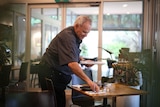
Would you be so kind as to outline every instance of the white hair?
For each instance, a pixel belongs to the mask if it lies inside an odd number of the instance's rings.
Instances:
[[[91,26],[92,22],[92,21],[90,17],[86,16],[78,16],[76,19],[75,23],[74,21],[74,26],[78,24],[78,25],[82,25],[86,22],[88,21],[88,23],[89,21]]]

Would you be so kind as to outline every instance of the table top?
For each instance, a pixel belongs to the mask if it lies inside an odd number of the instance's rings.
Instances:
[[[54,103],[54,99],[52,94],[48,92],[21,92],[17,93],[8,93],[6,96],[6,98],[5,107],[55,107]]]
[[[103,89],[98,92],[88,91],[84,91],[79,87],[81,86],[75,86],[77,85],[71,86],[69,86],[70,88],[80,92],[91,97],[96,98],[110,98],[119,96],[123,96],[138,95],[147,94],[147,92],[143,90],[136,89],[129,86],[124,85],[116,83],[110,83],[110,87],[109,87],[108,91],[104,91]]]
[[[86,60],[84,61],[80,61],[81,64],[101,64],[101,65],[105,64],[105,62],[99,61],[94,61]]]
[[[20,66],[12,66],[11,70],[20,70]]]

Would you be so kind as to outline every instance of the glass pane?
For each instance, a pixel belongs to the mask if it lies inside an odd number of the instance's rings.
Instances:
[[[126,28],[131,29],[140,29],[141,25],[140,21],[141,19],[141,15],[137,14],[124,14],[126,15],[121,14],[123,15],[119,14],[118,15],[116,14],[112,15],[104,15],[104,20],[103,24],[104,22],[103,27],[105,29],[128,29]]]
[[[67,17],[66,26],[70,26],[73,25],[74,22],[77,16],[82,15],[87,15],[91,17],[92,21],[92,28],[87,37],[83,39],[83,42],[81,44],[81,53],[80,55],[86,58],[93,58],[98,57],[98,32],[97,28],[98,24],[98,13],[99,7],[76,7],[72,8],[70,7],[68,8],[67,9]],[[92,67],[91,68],[93,72],[92,75],[93,73],[93,80],[96,81],[97,81],[97,75],[98,67],[99,66],[95,65]],[[86,11],[87,10],[94,11],[94,14]],[[81,10],[82,11],[77,11],[77,10]]]
[[[45,51],[51,41],[56,35],[60,30],[61,26],[61,9],[59,8],[37,8],[35,9],[31,9],[31,15],[32,13],[31,22],[31,60],[36,61],[40,60],[40,59],[42,55]]]
[[[8,59],[12,59],[10,61],[10,63],[16,66],[19,66],[24,59],[25,47],[26,34],[26,30],[25,13],[26,15],[25,7],[27,7],[23,4],[7,4],[2,6],[3,7],[2,9],[0,5],[0,13],[1,11],[0,20],[0,39],[0,44],[1,42],[4,43],[11,51],[12,56]]]
[[[47,48],[52,39],[55,37],[58,32],[58,28],[52,25],[46,24],[44,25],[45,29],[44,31],[45,33],[44,32],[45,35],[43,39],[43,49],[42,47],[43,52],[41,53],[44,53],[46,48]]]
[[[118,61],[119,51],[122,48],[129,48],[129,51],[132,52],[140,52],[142,47],[142,34],[141,30],[142,28],[141,23],[142,23],[141,19],[142,11],[142,1],[137,1],[135,2],[105,2],[104,5],[103,25],[102,42],[102,59],[109,59]],[[103,76],[109,76],[113,74],[113,69],[108,68],[108,70],[104,69],[102,69],[102,74],[106,74]],[[111,54],[105,50],[107,50],[113,53]],[[113,5],[117,7],[118,8],[114,8],[112,7]]]
[[[41,52],[41,34],[42,36],[41,31],[42,21],[40,19],[34,18],[32,16],[31,21],[31,60],[34,61],[38,60],[40,56]]]
[[[45,17],[43,21],[43,30],[44,34],[43,32],[42,42],[43,46],[42,44],[42,54],[43,54],[51,41],[61,29],[61,22],[62,18],[61,13],[61,8],[43,8],[43,15],[45,15]]]
[[[1,65],[6,64],[12,64],[12,53],[14,53],[13,48],[12,50],[13,40],[13,21],[12,23],[13,19],[13,12],[8,9],[6,5],[6,8],[4,4],[4,6],[0,5],[0,14],[1,12],[0,19],[0,68],[1,66]]]
[[[113,53],[115,57],[116,58],[113,58],[118,60],[119,51],[122,47],[129,48],[130,48],[130,52],[140,52],[141,50],[141,32],[139,31],[103,31],[103,36],[102,41],[103,45],[102,46],[103,48],[108,50],[112,52]],[[106,53],[106,51],[101,52],[103,53],[103,58],[110,58],[110,54]]]
[[[19,62],[14,64],[16,65],[21,65],[21,64],[25,59],[24,60],[25,54],[24,56],[25,52],[25,48],[26,42],[25,43],[26,37],[26,29],[25,16],[17,16],[17,30],[18,36],[17,34],[16,41],[18,42],[15,42],[16,46],[15,50],[16,48],[15,55],[16,55],[18,59],[15,59],[15,62]]]
[[[31,44],[31,60],[32,62],[30,68],[31,68],[29,73],[33,75],[33,71],[35,73],[37,73],[35,64],[39,63],[40,60],[43,54],[46,50],[46,49],[51,41],[56,35],[60,30],[61,28],[61,9],[59,8],[51,8],[47,7],[49,8],[32,8],[31,11]],[[30,84],[30,87],[34,88],[36,87],[40,87],[37,84],[38,81],[35,81],[36,83],[33,82],[32,79],[37,77],[32,76]]]
[[[77,16],[81,15],[85,15],[90,16],[90,17],[92,20],[92,29],[97,29],[98,25],[98,8],[100,7],[75,7],[77,8],[73,7],[75,8],[67,8],[67,17],[66,26],[70,26],[73,25],[74,22]],[[77,11],[80,10],[82,11]],[[87,10],[89,11],[86,11]],[[93,12],[90,12],[91,11]]]

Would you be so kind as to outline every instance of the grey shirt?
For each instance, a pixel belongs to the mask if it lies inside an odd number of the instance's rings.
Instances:
[[[67,75],[73,74],[73,73],[69,67],[68,68],[68,63],[73,62],[79,62],[79,57],[80,51],[79,47],[82,40],[79,39],[76,34],[73,26],[69,26],[71,27],[66,28],[56,35],[56,36],[51,42],[46,50],[46,51],[43,56],[42,59],[48,66],[54,70],[61,72]]]

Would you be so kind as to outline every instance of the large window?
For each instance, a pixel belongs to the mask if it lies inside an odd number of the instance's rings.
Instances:
[[[140,52],[141,50],[141,37],[142,39],[141,32],[141,14],[114,14],[110,15],[104,15],[103,34],[102,42],[103,44],[103,48],[104,48],[113,52],[116,57],[117,59],[118,57],[119,51],[122,47],[129,48],[130,48],[130,52]]]
[[[129,48],[130,50],[130,52],[139,52],[141,51],[142,35],[141,31],[142,29],[142,1],[137,1],[135,2],[105,2],[104,5],[103,23],[103,29],[102,44],[103,48],[112,51],[116,58],[118,58],[119,50],[120,49],[123,47],[124,48]],[[116,9],[114,9],[114,6],[116,6]],[[105,56],[104,52],[102,56]]]
[[[129,51],[132,52],[140,52],[142,47],[142,25],[142,3],[141,1],[137,1],[135,2],[106,2],[104,3],[103,18],[103,24],[102,43],[102,52],[102,58],[107,58],[115,60],[119,61],[118,60],[119,54],[119,50],[122,48],[129,48]],[[112,73],[110,74],[107,73],[108,71],[104,69],[102,69],[102,74],[109,74],[107,76],[114,74]],[[112,53],[111,55],[107,52],[104,49],[111,51]],[[115,5],[116,7],[116,8],[114,7]]]
[[[87,58],[93,58],[98,57],[100,61],[102,58],[105,63],[104,65],[95,65],[91,68],[93,72],[93,80],[96,81],[102,76],[113,76],[113,69],[108,68],[107,60],[108,58],[118,60],[119,50],[122,48],[126,47],[130,49],[130,52],[137,52],[141,51],[142,37],[142,25],[141,27],[142,19],[142,2],[137,1],[135,2],[129,1],[131,2],[104,2],[103,15],[100,15],[101,12],[100,3],[72,3],[66,4],[62,6],[57,4],[55,7],[51,5],[49,6],[40,6],[35,8],[31,8],[31,18],[33,22],[31,22],[31,34],[38,28],[39,33],[38,38],[33,39],[33,35],[30,35],[34,42],[30,43],[32,48],[32,44],[36,49],[31,48],[31,60],[35,60],[38,56],[42,55],[50,42],[56,35],[60,30],[66,27],[73,25],[74,22],[77,16],[82,15],[89,15],[92,19],[93,23],[92,24],[92,28],[87,37],[83,39],[80,49],[82,50],[80,55]],[[103,49],[107,49],[113,53],[111,55]],[[101,25],[101,18],[103,23]],[[35,29],[32,28],[35,27]],[[34,26],[33,24],[34,21]]]
[[[83,41],[81,45],[81,56],[89,58],[93,58],[96,57],[101,56],[101,55],[98,55],[98,49],[101,48],[103,60],[106,64],[100,66],[102,71],[102,76],[112,76],[113,74],[113,69],[108,69],[107,59],[111,59],[119,61],[118,60],[119,50],[122,48],[129,48],[131,53],[132,52],[139,52],[141,51],[142,37],[141,29],[142,29],[141,23],[142,7],[142,2],[140,1],[133,2],[129,1],[131,2],[104,2],[103,17],[103,29],[102,34],[103,35],[99,35],[98,26],[98,15],[97,10],[98,12],[98,7],[83,7],[79,8],[79,7],[74,8],[76,7],[71,8],[71,7],[67,8],[67,18],[66,25],[68,26],[72,25],[75,19],[78,15],[89,15],[92,19],[93,23],[92,24],[92,29],[88,35]],[[98,72],[95,72],[98,70],[97,65],[95,65],[91,68],[93,71],[94,80],[97,81],[97,76]],[[102,44],[102,46],[100,47],[98,42],[101,37],[102,36],[102,40],[100,40]],[[106,49],[112,52],[111,56],[108,52],[104,50]],[[82,11],[77,11],[77,10],[81,10]]]
[[[83,57],[92,58],[97,57],[103,59],[104,62],[107,62],[106,59],[111,58],[118,60],[119,49],[123,47],[128,47],[130,50],[130,52],[137,52],[141,51],[142,43],[142,14],[143,16],[142,9],[142,5],[143,7],[142,0],[138,1],[120,2],[103,2],[104,0],[95,3],[87,2],[83,3],[73,2],[62,5],[58,3],[54,4],[28,4],[27,8],[25,4],[12,4],[11,8],[12,12],[4,18],[1,15],[1,20],[4,19],[7,25],[11,24],[13,32],[15,42],[13,44],[14,51],[12,51],[14,65],[20,65],[21,60],[22,61],[38,60],[45,51],[47,47],[50,42],[62,28],[72,25],[78,15],[89,15],[92,19],[93,23],[92,24],[92,28],[90,32],[81,45],[82,50],[81,54]],[[100,66],[95,65],[90,69],[93,69],[93,75],[96,82],[98,74],[98,78],[101,76],[100,72],[102,71],[103,76],[109,76],[107,64]],[[111,55],[103,50],[106,49],[110,51],[114,54]],[[12,43],[8,42],[7,43],[10,47]],[[2,34],[1,38],[7,36]],[[31,26],[25,26],[27,21],[27,25]],[[103,7],[100,3],[104,4]],[[100,47],[105,49],[99,49]],[[26,13],[28,17],[30,18],[26,17]],[[102,11],[101,5],[103,8]],[[13,23],[9,23],[13,21]],[[11,16],[12,17],[6,17]]]
[[[32,61],[36,61],[40,60],[41,57],[45,51],[51,41],[56,35],[60,30],[61,24],[61,15],[60,10],[62,9],[55,8],[51,8],[47,7],[49,8],[35,8],[31,9],[31,59]]]

